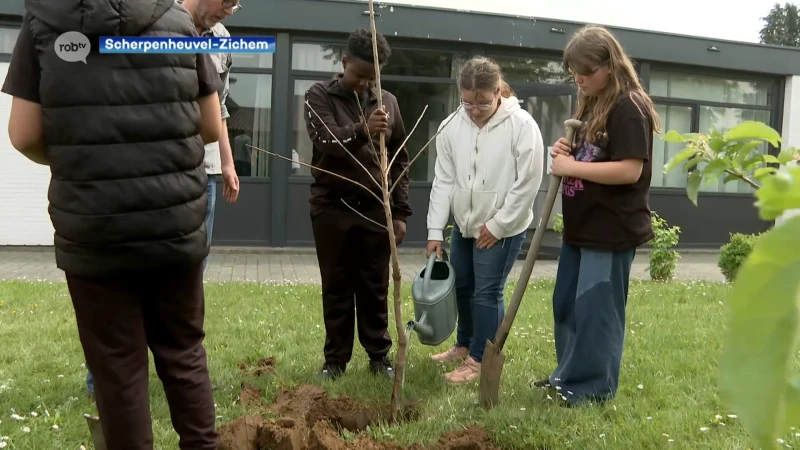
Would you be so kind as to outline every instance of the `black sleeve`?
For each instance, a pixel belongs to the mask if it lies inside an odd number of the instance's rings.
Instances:
[[[621,96],[609,117],[607,125],[607,131],[609,139],[608,153],[611,161],[618,161],[631,158],[637,158],[645,161],[649,160],[649,144],[652,134],[648,112],[642,100],[638,95],[625,93]]]
[[[307,131],[313,144],[318,151],[333,157],[349,157],[348,152],[355,154],[362,147],[370,142],[361,130],[360,122],[349,123],[341,126],[337,123],[335,115],[323,84],[317,83],[308,90],[305,95],[304,115]]]
[[[390,159],[395,158],[394,164],[390,168],[390,183],[393,184],[400,180],[392,194],[392,213],[393,219],[405,220],[412,215],[412,211],[409,201],[408,187],[409,185],[409,171],[406,171],[400,178],[400,175],[410,162],[410,156],[406,146],[400,147],[406,139],[407,134],[402,117],[400,113],[399,106],[395,100],[393,102],[393,126],[391,140],[389,144],[389,151],[392,152]]]
[[[40,83],[40,66],[38,57],[38,53],[35,47],[28,20],[25,20],[19,33],[12,55],[10,64],[6,78],[1,91],[9,95],[27,100],[36,103],[40,103],[39,87]]]
[[[222,81],[214,66],[213,62],[208,54],[199,53],[197,56],[197,71],[200,91],[199,94],[201,98],[221,91],[222,87]]]

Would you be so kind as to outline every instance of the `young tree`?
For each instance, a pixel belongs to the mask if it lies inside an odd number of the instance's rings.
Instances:
[[[740,418],[743,425],[761,448],[774,448],[779,436],[789,431],[789,426],[800,426],[800,384],[789,378],[796,351],[800,327],[800,217],[794,217],[760,236],[752,252],[740,268],[728,301],[728,315],[721,361],[720,386],[724,399]],[[755,188],[756,205],[763,220],[774,220],[788,210],[800,208],[800,167],[777,169],[800,157],[796,148],[783,148],[777,156],[762,153],[759,149],[765,142],[779,148],[781,138],[777,131],[763,123],[748,121],[724,132],[712,131],[708,134],[668,132],[663,138],[667,142],[683,143],[687,146],[666,164],[664,172],[669,172],[681,166],[688,174],[687,195],[696,206],[700,183],[715,184],[722,176],[725,182],[741,179]]]
[[[776,3],[767,16],[760,19],[765,22],[760,32],[760,42],[764,44],[795,47],[800,46],[800,15],[798,12],[798,8],[795,4],[786,3],[782,6]]]
[[[401,273],[397,253],[397,247],[393,227],[375,223],[387,229],[391,252],[391,262],[394,314],[398,341],[395,368],[395,376],[391,399],[391,421],[396,422],[402,397],[402,390],[405,372],[407,348],[407,339],[401,309]],[[455,115],[452,115],[438,131],[426,143],[403,170],[400,176],[390,184],[390,169],[395,162],[394,158],[390,159],[386,146],[384,133],[379,134],[379,148],[375,149],[373,142],[370,138],[373,155],[380,162],[381,180],[373,180],[379,184],[383,197],[378,199],[384,207],[386,224],[392,224],[391,200],[391,194],[397,186],[400,179],[405,176],[410,168],[449,123]],[[380,66],[378,56],[373,0],[369,0],[369,8],[375,71],[376,75],[376,92],[381,92]],[[335,173],[304,163],[300,162],[301,165],[321,171],[357,185],[373,195],[372,191],[364,185]],[[427,104],[411,131],[400,146],[402,148],[413,134],[419,124],[427,109]],[[338,139],[337,142],[354,161],[358,165],[367,170],[358,160]],[[255,147],[249,146],[254,149],[291,162],[290,158]],[[361,120],[366,128],[367,120],[363,111],[360,111]],[[383,108],[382,96],[378,95],[378,108]],[[354,100],[360,107],[360,103],[357,95],[354,91]],[[306,100],[306,104],[313,113],[319,117]],[[356,214],[361,214],[349,205],[345,204]],[[372,220],[361,215],[366,220]],[[367,128],[367,135],[371,134]],[[324,121],[319,120],[324,126]]]

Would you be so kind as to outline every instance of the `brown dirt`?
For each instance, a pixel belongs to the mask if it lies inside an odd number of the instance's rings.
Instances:
[[[371,408],[358,404],[346,396],[332,398],[321,388],[305,384],[292,391],[284,390],[279,393],[275,403],[266,407],[266,411],[278,415],[278,419],[266,419],[252,416],[242,417],[220,427],[222,438],[222,450],[405,450],[397,444],[385,442],[377,442],[361,434],[351,441],[342,440],[340,430],[347,430],[356,434],[367,429],[369,425],[388,420],[390,416],[389,406]],[[481,428],[469,428],[445,434],[434,446],[413,445],[406,450],[500,450],[491,441],[486,431]],[[240,402],[260,402],[262,392],[244,382]],[[402,408],[400,421],[405,422],[418,419],[414,404],[409,403]]]
[[[254,367],[250,367],[247,363],[243,362],[239,362],[239,367],[243,374],[247,375],[260,376],[269,375],[274,374],[276,362],[276,359],[273,357],[266,357],[261,359],[256,363]]]

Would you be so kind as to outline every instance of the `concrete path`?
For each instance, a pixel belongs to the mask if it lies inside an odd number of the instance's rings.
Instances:
[[[307,249],[212,249],[205,279],[211,282],[236,281],[319,283],[319,270],[315,254]],[[22,249],[0,248],[0,280],[20,279],[50,281],[64,281],[63,272],[55,267],[53,248]],[[677,272],[677,278],[683,280],[699,280],[720,281],[724,280],[717,266],[718,254],[709,252],[685,252],[680,259]],[[417,255],[407,251],[400,255],[400,263],[404,281],[411,281],[415,273],[423,268],[426,262],[421,249]],[[557,265],[556,261],[540,261],[535,264],[532,278],[554,277]],[[631,275],[636,278],[650,278],[647,272],[648,258],[647,253],[637,254]],[[511,281],[518,278],[523,261],[517,261],[510,277]]]

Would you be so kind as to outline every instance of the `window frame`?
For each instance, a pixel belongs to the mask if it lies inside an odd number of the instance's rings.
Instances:
[[[642,60],[639,65],[646,68],[645,90],[650,93],[650,82],[653,73],[665,73],[681,74],[689,76],[704,76],[733,81],[758,82],[771,84],[770,104],[766,105],[720,102],[673,97],[651,96],[653,103],[657,105],[670,106],[683,106],[692,107],[691,133],[708,132],[700,130],[700,110],[701,106],[747,110],[769,111],[770,115],[769,125],[781,134],[782,130],[785,79],[781,77],[749,72],[733,72],[716,69],[658,63]],[[685,187],[650,186],[651,191],[660,194],[684,195]],[[726,192],[700,191],[705,196],[731,196],[752,197],[752,192]],[[779,149],[767,143],[767,154],[778,155]]]
[[[276,58],[273,52],[272,67],[268,68],[250,67],[236,66],[235,59],[231,68],[229,76],[235,76],[236,74],[257,75],[271,75],[270,87],[271,91],[271,99],[270,110],[274,109],[273,106],[275,102],[276,94],[276,72],[281,71],[279,67],[276,71]],[[227,27],[230,34],[235,37],[258,36],[277,36],[277,30],[252,30],[247,28],[235,27]],[[272,174],[272,167],[274,156],[267,154],[263,155],[268,158],[269,162],[267,168],[267,176],[244,176],[237,174],[240,180],[245,179],[250,183],[258,182],[271,183]],[[269,144],[272,145],[273,137],[277,131],[272,129],[272,120],[270,120],[270,135]],[[233,151],[232,142],[231,143],[231,151]]]
[[[0,19],[0,30],[6,29],[9,30],[17,30],[17,40],[22,26],[22,22],[13,21],[4,19]],[[12,48],[12,52],[7,53],[0,51],[0,63],[9,63],[11,60],[13,49],[17,43],[15,39],[15,44]]]

